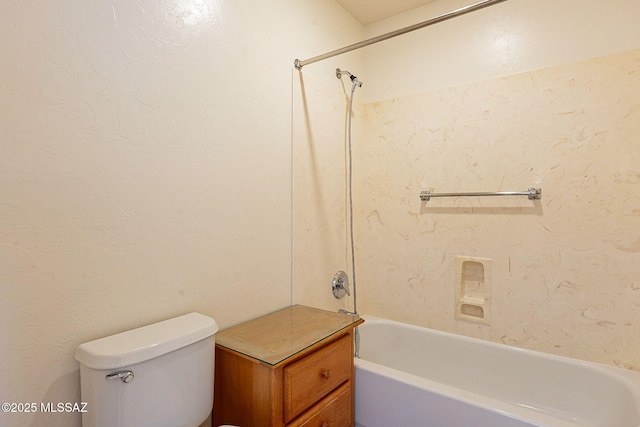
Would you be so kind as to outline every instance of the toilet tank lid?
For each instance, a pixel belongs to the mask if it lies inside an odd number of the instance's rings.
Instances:
[[[133,365],[152,359],[189,345],[213,335],[218,331],[218,327],[214,319],[195,312],[188,314],[149,325],[81,344],[76,350],[75,357],[81,364],[93,369],[115,369]]]

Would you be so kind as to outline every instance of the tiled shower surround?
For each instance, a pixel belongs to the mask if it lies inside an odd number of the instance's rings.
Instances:
[[[640,370],[638,355],[640,324],[640,50],[628,53],[367,105],[364,142],[354,154],[361,171],[357,184],[357,255],[359,263],[361,309],[367,313],[530,348]],[[454,320],[455,255],[492,258],[492,321],[489,327]],[[541,186],[543,199],[533,202],[524,197],[435,199],[421,203],[419,191],[518,191]]]

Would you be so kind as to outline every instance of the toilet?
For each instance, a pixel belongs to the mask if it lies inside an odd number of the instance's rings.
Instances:
[[[87,403],[86,410],[82,415],[82,427],[198,427],[211,415],[213,406],[215,337],[218,327],[214,319],[195,312],[82,344],[76,350],[75,357],[80,363],[82,401]]]

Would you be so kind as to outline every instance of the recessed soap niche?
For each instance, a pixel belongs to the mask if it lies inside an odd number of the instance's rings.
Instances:
[[[469,321],[484,324],[489,324],[491,315],[491,259],[465,256],[456,256],[456,309],[455,313],[456,319]]]

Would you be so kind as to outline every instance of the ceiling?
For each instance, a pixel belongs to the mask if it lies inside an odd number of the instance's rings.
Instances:
[[[437,0],[335,0],[364,26],[387,18],[392,16],[424,5]]]

